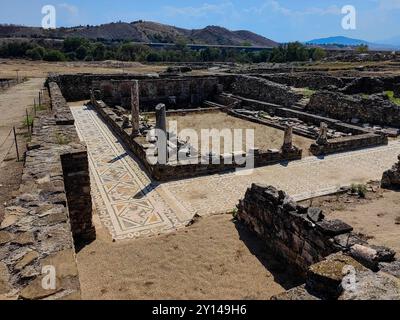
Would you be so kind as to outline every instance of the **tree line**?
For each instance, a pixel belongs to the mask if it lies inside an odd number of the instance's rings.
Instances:
[[[109,44],[101,42],[92,41],[82,38],[73,37],[65,39],[62,44],[57,47],[43,41],[38,43],[25,41],[16,41],[0,44],[0,58],[25,58],[33,60],[58,61],[95,61],[114,60],[148,62],[225,62],[251,63],[274,62],[307,61],[311,59],[315,61],[323,59],[326,55],[325,50],[321,48],[309,48],[298,42],[295,42],[282,45],[271,50],[264,50],[256,52],[225,48],[216,48],[212,47],[199,50],[192,50],[182,41],[177,41],[173,47],[166,49],[153,49],[148,46],[125,41],[126,42],[115,43]]]

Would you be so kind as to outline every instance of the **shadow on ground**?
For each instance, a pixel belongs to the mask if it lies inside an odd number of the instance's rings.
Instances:
[[[304,283],[304,278],[291,266],[284,262],[285,261],[280,260],[269,251],[264,243],[264,241],[259,238],[253,233],[244,225],[236,220],[233,220],[241,241],[243,241],[249,250],[262,264],[273,276],[275,281],[287,290],[300,285]]]

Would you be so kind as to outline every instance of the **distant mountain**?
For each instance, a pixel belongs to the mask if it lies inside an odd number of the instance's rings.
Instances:
[[[395,41],[390,41],[386,42],[378,43],[369,42],[364,40],[350,38],[342,36],[334,36],[336,37],[331,37],[316,39],[306,42],[306,44],[311,45],[328,45],[353,46],[368,45],[369,48],[375,50],[398,50],[400,47],[400,38],[397,46]]]
[[[178,40],[183,40],[189,43],[199,44],[222,45],[237,45],[250,44],[253,46],[277,46],[278,44],[274,41],[257,34],[247,31],[242,30],[238,31],[233,31],[217,26],[209,26],[203,29],[185,29],[153,22],[143,21],[135,21],[137,22],[127,23],[121,22],[105,24],[97,26],[80,26],[68,28],[60,28],[53,30],[46,30],[36,27],[32,27],[8,25],[0,25],[0,37],[49,38],[63,38],[75,36],[95,40],[105,40],[109,41],[116,40],[127,40],[137,42],[151,42],[174,43]]]
[[[339,45],[352,46],[356,46],[365,44],[369,45],[369,42],[364,40],[354,39],[342,36],[334,36],[336,37],[331,37],[316,39],[306,42],[306,44],[323,45],[330,45],[335,44]]]

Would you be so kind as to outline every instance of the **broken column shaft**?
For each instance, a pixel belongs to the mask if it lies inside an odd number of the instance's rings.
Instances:
[[[158,129],[164,132],[166,132],[167,128],[166,123],[166,106],[163,104],[158,104],[156,107],[155,111],[156,113],[156,129]]]
[[[319,136],[318,137],[316,143],[319,145],[326,145],[328,142],[327,134],[328,132],[328,125],[326,123],[322,122],[320,128]]]
[[[285,129],[284,138],[284,142],[282,148],[283,151],[291,151],[293,148],[293,127],[291,126],[287,126]]]
[[[139,89],[139,81],[135,80],[132,84],[131,89],[131,101],[132,129],[132,136],[136,136],[139,135],[139,116],[140,110]]]

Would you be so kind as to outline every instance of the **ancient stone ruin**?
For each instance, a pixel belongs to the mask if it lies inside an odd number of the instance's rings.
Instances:
[[[74,124],[74,119],[56,83],[49,81],[48,90],[51,112],[43,111],[38,115],[34,124],[32,139],[28,146],[21,186],[18,194],[6,211],[6,216],[0,226],[0,296],[9,293],[21,299],[80,299],[80,286],[75,255],[77,248],[94,239],[96,235],[92,219],[92,203],[88,162],[86,146],[80,142]],[[57,275],[57,285],[55,290],[48,290],[42,286],[42,276],[43,268],[54,268]]]
[[[313,164],[332,154],[345,157],[351,151],[369,152],[373,147],[388,148],[397,142],[400,124],[400,108],[383,92],[392,91],[395,97],[399,96],[399,77],[336,76],[322,72],[291,71],[280,65],[269,68],[241,69],[234,67],[225,72],[208,72],[201,75],[163,73],[147,75],[139,74],[55,74],[48,77],[45,86],[45,98],[50,110],[38,111],[34,120],[32,138],[28,145],[21,186],[0,225],[0,295],[21,299],[80,299],[80,287],[76,253],[97,237],[92,217],[96,199],[110,195],[108,206],[120,211],[114,217],[107,216],[107,207],[100,212],[115,241],[151,235],[155,236],[189,226],[197,220],[188,214],[215,214],[223,212],[212,207],[238,200],[237,189],[248,187],[252,181],[246,178],[235,180],[233,173],[242,169],[253,159],[253,169],[271,169],[270,175],[280,184],[282,170],[307,162],[310,176],[323,173],[314,171]],[[295,269],[303,284],[273,298],[277,300],[312,299],[400,299],[398,280],[400,265],[392,249],[370,244],[353,231],[353,227],[340,220],[328,220],[320,208],[300,205],[285,192],[271,186],[253,183],[237,206],[236,219],[262,240],[268,252]],[[213,129],[206,126],[215,118],[232,125],[229,129],[253,129],[257,134],[256,143],[247,149],[243,146],[225,151],[209,149],[204,153],[193,137],[175,132],[169,120],[173,119],[199,129]],[[395,189],[400,187],[400,162],[383,174],[382,187]],[[89,154],[82,132],[91,117],[96,120],[85,137],[88,143],[96,133],[103,132],[104,139],[93,151],[99,158]],[[43,268],[54,267],[57,273],[57,290],[44,290],[41,284]],[[101,156],[109,139],[117,154],[113,160]],[[318,194],[331,194],[337,192],[339,187],[325,186],[317,180]],[[307,189],[315,186],[302,181],[294,187],[302,190],[303,200],[313,196]],[[78,115],[75,119],[67,102],[86,101],[75,111]],[[184,194],[188,178],[195,192],[180,198],[174,196]],[[213,189],[223,192],[213,203],[208,199]],[[354,271],[357,276],[357,291],[348,284]],[[79,125],[75,126],[80,113],[91,114]],[[93,188],[95,184],[107,185],[109,193]],[[96,170],[109,173],[107,177],[93,175]],[[130,167],[125,173],[117,170],[125,165]],[[157,229],[150,229],[153,224],[161,224]],[[122,227],[117,233],[114,222]],[[146,198],[149,194],[155,195],[150,201]]]
[[[400,154],[398,157],[399,162],[394,165],[391,169],[384,172],[381,183],[382,187],[387,188],[393,188],[397,189],[400,188]]]
[[[396,277],[400,271],[400,263],[395,258],[395,252],[388,248],[370,245],[352,232],[354,228],[339,220],[327,220],[319,208],[305,207],[296,203],[289,195],[271,186],[253,184],[247,191],[244,199],[239,202],[238,206],[237,219],[245,224],[263,240],[267,249],[274,252],[281,259],[283,263],[293,265],[305,279],[305,284],[273,298],[279,300],[303,300],[326,299],[356,300],[361,299],[400,299],[400,293],[399,281]],[[348,272],[353,272],[357,280],[357,287],[346,286]]]

